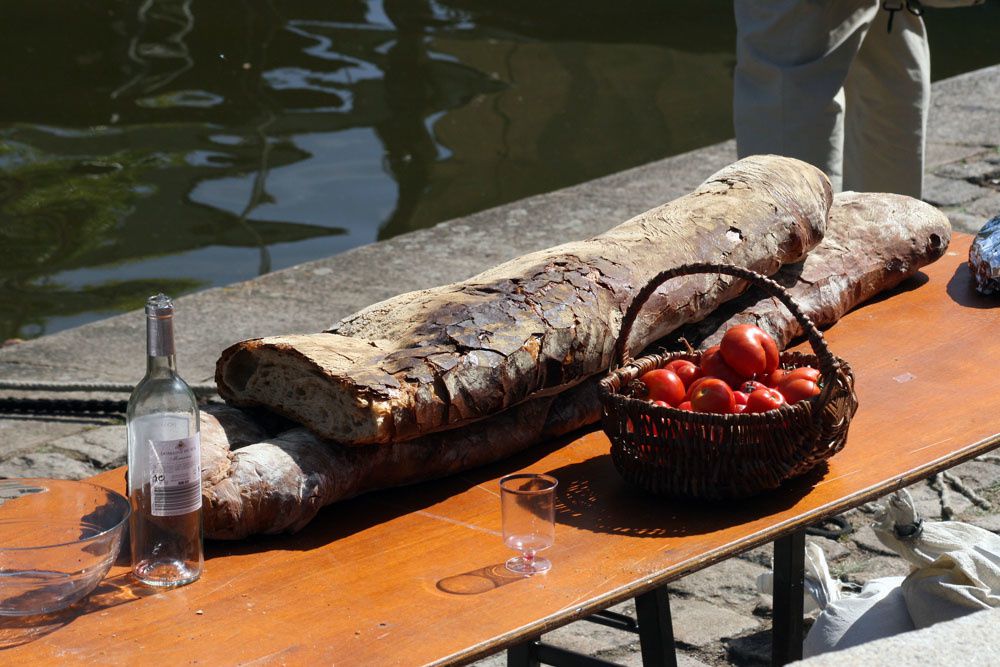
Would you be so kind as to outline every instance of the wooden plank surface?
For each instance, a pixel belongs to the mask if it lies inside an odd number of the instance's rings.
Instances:
[[[116,664],[156,660],[165,664],[294,664],[312,662],[371,665],[468,661],[639,593],[988,450],[1000,440],[995,396],[1000,395],[1000,301],[975,296],[965,261],[970,237],[957,234],[947,255],[889,297],[850,313],[826,334],[832,350],[849,361],[856,372],[860,406],[846,447],[821,471],[769,495],[737,503],[714,505],[676,503],[644,497],[625,486],[611,465],[606,438],[600,431],[542,447],[499,464],[445,480],[376,494],[331,506],[298,536],[209,544],[204,577],[193,585],[155,594],[129,585],[125,567],[116,567],[96,594],[73,610],[41,620],[0,619],[0,662],[10,665],[87,661]],[[506,574],[501,563],[512,554],[501,544],[497,478],[513,471],[547,472],[560,480],[555,546],[546,554],[555,564],[548,574],[524,580]],[[121,471],[97,478],[121,489]]]

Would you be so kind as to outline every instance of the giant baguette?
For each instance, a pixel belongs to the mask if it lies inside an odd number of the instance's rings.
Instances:
[[[398,442],[487,418],[533,397],[559,393],[608,366],[623,312],[636,289],[665,267],[693,261],[726,261],[770,275],[785,263],[798,261],[821,240],[831,199],[830,183],[820,171],[795,159],[755,155],[721,170],[690,194],[643,214],[599,236],[523,256],[460,283],[401,295],[367,308],[320,334],[282,336],[241,342],[224,351],[217,365],[216,379],[220,395],[233,405],[261,405],[301,423],[319,436],[349,445]],[[724,301],[738,294],[744,285],[727,277],[699,276],[673,283],[654,296],[633,330],[634,347],[641,348],[684,323],[702,318]]]
[[[538,443],[565,434],[600,419],[595,376],[561,395],[532,399],[480,423],[386,446],[345,447],[322,441],[305,429],[294,429],[248,447],[229,452],[226,442],[215,442],[205,449],[203,468],[215,474],[205,478],[206,534],[213,538],[235,539],[258,533],[295,532],[308,523],[322,506],[374,490],[436,478],[502,459]],[[835,323],[844,313],[883,290],[891,288],[943,254],[952,234],[947,218],[931,206],[912,199],[890,195],[844,193],[835,197],[826,238],[801,264],[781,270],[794,300],[822,327]],[[770,299],[755,305],[736,318],[714,317],[701,328],[701,337],[719,336],[732,322],[749,321],[762,323],[782,342],[799,335],[798,322],[779,304]],[[222,433],[216,429],[211,436],[203,435],[203,442]]]

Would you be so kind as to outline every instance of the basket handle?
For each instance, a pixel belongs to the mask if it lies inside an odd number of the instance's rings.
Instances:
[[[776,298],[783,303],[801,325],[819,362],[820,370],[825,377],[839,370],[839,362],[829,349],[822,335],[813,323],[801,310],[784,287],[767,277],[745,268],[726,264],[704,263],[691,263],[662,271],[655,276],[636,294],[625,313],[618,340],[615,347],[611,370],[626,365],[628,361],[626,347],[632,327],[641,309],[653,293],[666,281],[676,277],[704,273],[721,273],[742,279],[759,287],[767,294]]]

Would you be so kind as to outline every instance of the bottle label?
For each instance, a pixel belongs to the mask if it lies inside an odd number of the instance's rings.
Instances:
[[[186,514],[201,508],[202,502],[200,464],[200,432],[187,438],[166,440],[149,440],[151,464],[150,468],[151,512],[153,516],[173,516]]]

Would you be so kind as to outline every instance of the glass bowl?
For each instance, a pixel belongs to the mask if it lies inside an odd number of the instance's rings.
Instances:
[[[68,606],[89,594],[104,577],[117,557],[130,511],[129,503],[122,495],[96,485],[78,481],[39,479],[0,479],[0,616],[17,616],[49,613]]]

